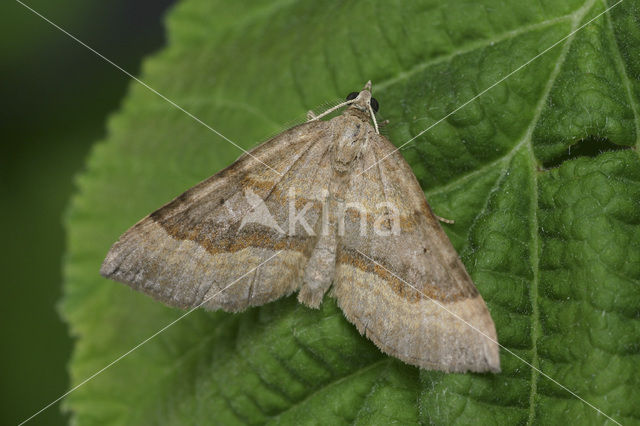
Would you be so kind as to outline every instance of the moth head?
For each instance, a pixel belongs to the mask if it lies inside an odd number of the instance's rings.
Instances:
[[[379,104],[377,100],[371,96],[371,81],[368,81],[364,88],[359,92],[352,92],[346,97],[346,101],[351,101],[350,107],[367,113],[373,117],[377,112],[379,108]]]

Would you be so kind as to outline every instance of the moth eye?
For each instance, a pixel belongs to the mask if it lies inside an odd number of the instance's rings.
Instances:
[[[355,99],[358,95],[360,93],[356,92],[352,92],[347,95],[346,100],[351,100]]]
[[[370,100],[370,104],[374,112],[377,113],[379,109],[379,105],[378,101],[374,98],[371,98]]]

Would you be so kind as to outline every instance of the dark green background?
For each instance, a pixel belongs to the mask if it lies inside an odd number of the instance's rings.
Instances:
[[[0,384],[0,424],[17,424],[66,391],[68,384],[66,367],[71,346],[67,331],[56,310],[61,290],[61,261],[65,244],[62,220],[69,197],[74,189],[73,178],[82,168],[83,162],[93,142],[103,137],[106,117],[117,108],[130,82],[128,77],[15,1],[11,0],[0,6],[3,33],[1,79],[2,115],[2,148],[0,169],[2,189],[2,285],[0,338],[2,342]],[[105,2],[82,0],[49,2],[42,0],[24,0],[27,4],[134,75],[138,73],[142,58],[161,47],[165,41],[162,19],[172,0],[130,2],[123,0]],[[66,419],[57,404],[28,423],[52,425],[65,423]]]

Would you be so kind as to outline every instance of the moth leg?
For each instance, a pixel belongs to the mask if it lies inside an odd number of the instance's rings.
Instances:
[[[434,214],[434,216],[440,221],[449,224],[454,224],[455,222],[455,220],[447,219]]]
[[[388,119],[386,119],[378,123],[378,124],[380,127],[388,125],[390,122],[390,120]]]
[[[317,118],[316,114],[311,110],[310,109],[307,113],[307,121],[309,121],[313,120]]]

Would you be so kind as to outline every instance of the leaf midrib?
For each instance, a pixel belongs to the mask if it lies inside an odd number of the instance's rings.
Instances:
[[[530,290],[530,297],[532,309],[532,315],[531,324],[532,328],[531,335],[532,347],[531,376],[529,406],[529,416],[526,423],[530,425],[535,421],[536,411],[535,399],[537,394],[537,383],[540,375],[539,371],[540,363],[537,347],[537,342],[541,332],[539,301],[539,254],[540,244],[538,232],[539,227],[537,213],[539,208],[538,201],[537,162],[535,156],[533,144],[533,132],[536,127],[554,84],[560,72],[577,34],[572,34],[565,42],[561,53],[551,74],[532,120],[521,145],[525,144],[529,155],[531,171],[531,205],[530,209],[531,221],[530,227],[531,239],[530,255],[533,275]],[[574,16],[570,33],[575,32],[589,12],[594,6],[597,0],[590,0],[584,4]]]

